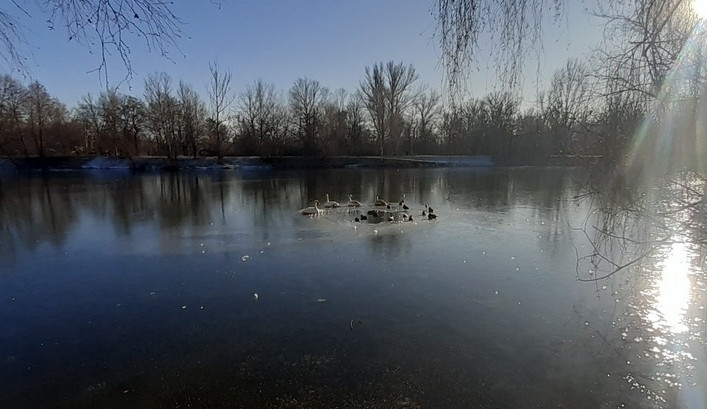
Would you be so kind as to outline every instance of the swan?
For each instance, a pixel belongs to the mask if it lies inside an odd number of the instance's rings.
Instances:
[[[325,208],[337,208],[341,205],[339,203],[335,201],[331,201],[329,197],[329,195],[327,192],[326,197],[326,201],[324,205]]]
[[[349,201],[347,205],[349,207],[359,207],[362,205],[361,202],[357,201],[358,200],[353,200],[352,195],[349,195]]]
[[[376,199],[374,205],[377,206],[385,206],[385,207],[389,206],[388,202],[387,202],[384,200],[380,199],[380,198],[377,194]]]
[[[317,216],[322,214],[323,210],[318,208],[319,201],[315,199],[314,204],[314,206],[307,207],[300,210],[301,215]]]

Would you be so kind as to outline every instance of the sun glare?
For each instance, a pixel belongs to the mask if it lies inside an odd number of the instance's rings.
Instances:
[[[689,275],[689,251],[687,247],[684,243],[677,243],[672,246],[662,266],[662,273],[657,285],[658,292],[655,307],[660,316],[656,320],[656,324],[673,333],[680,333],[687,330],[684,320],[684,315],[689,304],[691,289],[691,285]]]
[[[693,0],[692,3],[692,7],[695,12],[699,17],[703,19],[707,19],[707,0]]]

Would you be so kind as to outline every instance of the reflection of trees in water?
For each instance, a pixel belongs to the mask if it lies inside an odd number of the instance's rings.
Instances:
[[[159,179],[159,191],[157,207],[157,213],[161,226],[169,228],[178,228],[186,225],[205,225],[211,222],[210,202],[207,198],[206,188],[199,175],[193,174],[165,173]]]
[[[218,222],[230,225],[236,230],[261,231],[267,236],[267,232],[292,230],[299,216],[298,210],[318,198],[322,203],[327,192],[332,199],[345,204],[350,194],[365,204],[371,204],[377,195],[395,205],[405,193],[407,202],[417,213],[425,203],[435,207],[445,203],[455,207],[474,207],[493,212],[507,210],[515,206],[529,206],[538,218],[558,221],[542,227],[549,229],[563,229],[567,203],[556,199],[571,185],[565,172],[529,170],[390,169],[336,170],[327,169],[271,173],[252,175],[236,173],[168,173],[153,175],[109,177],[81,176],[19,179],[15,181],[5,181],[0,198],[0,224],[4,237],[1,251],[14,253],[20,243],[30,250],[39,241],[51,240],[54,245],[62,245],[68,231],[84,211],[112,222],[118,235],[130,236],[137,225],[156,222],[172,237],[182,237],[185,230]],[[550,241],[559,231],[544,235]],[[342,221],[349,220],[343,212]]]
[[[601,181],[595,184],[598,188],[587,198],[591,211],[581,229],[592,244],[591,251],[580,259],[578,271],[581,280],[595,280],[610,276],[625,269],[638,268],[644,259],[652,254],[663,253],[673,245],[682,243],[697,247],[700,252],[707,246],[707,225],[705,221],[703,199],[705,192],[705,180],[693,172],[685,172],[671,176],[658,178],[641,185],[631,185],[622,180]]]
[[[67,231],[76,221],[75,205],[71,198],[70,183],[63,179],[49,181],[43,177],[34,177],[27,180],[20,180],[4,181],[0,193],[0,230],[1,236],[0,254],[8,257],[14,255],[18,248],[34,249],[43,242],[48,241],[55,245],[59,245],[65,240]]]
[[[696,393],[694,388],[703,368],[695,370],[695,362],[701,362],[704,354],[704,315],[703,256],[706,242],[703,200],[706,180],[691,172],[681,172],[668,176],[646,179],[640,184],[631,183],[619,177],[592,181],[597,190],[584,198],[590,210],[584,225],[579,228],[591,244],[584,254],[579,254],[577,266],[577,278],[583,281],[594,281],[600,291],[622,299],[620,306],[622,312],[615,321],[614,332],[620,332],[621,346],[626,355],[633,356],[622,381],[655,397],[660,402],[680,402],[684,394],[675,385],[689,386],[687,394]]]

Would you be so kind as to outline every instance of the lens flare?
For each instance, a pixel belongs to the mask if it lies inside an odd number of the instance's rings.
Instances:
[[[707,19],[707,0],[693,0],[692,3],[692,8],[695,13],[701,18],[703,19]]]

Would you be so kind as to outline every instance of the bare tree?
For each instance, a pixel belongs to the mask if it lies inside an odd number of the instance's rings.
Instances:
[[[388,132],[387,126],[389,114],[386,96],[386,85],[382,63],[377,63],[371,68],[367,66],[365,69],[365,77],[363,81],[360,85],[360,93],[365,106],[371,119],[378,141],[379,155],[384,156],[384,145],[386,141]]]
[[[572,137],[579,127],[586,127],[587,121],[591,113],[592,97],[589,81],[589,69],[577,59],[570,59],[564,67],[553,75],[548,92],[541,97],[540,104],[543,115],[553,135],[556,151],[565,153],[569,150]]]
[[[45,133],[49,120],[50,106],[52,102],[51,98],[43,85],[36,80],[28,86],[25,100],[26,104],[27,119],[29,132],[33,141],[36,154],[41,157],[45,156]]]
[[[111,89],[101,93],[98,99],[98,110],[101,122],[100,152],[115,155],[120,155],[127,154],[123,138],[123,127],[121,115],[122,100],[123,96],[118,93],[116,89]]]
[[[346,105],[346,116],[347,138],[348,151],[354,154],[360,154],[364,153],[368,144],[368,130],[365,123],[365,107],[362,95],[359,90],[350,97]]]
[[[107,86],[109,80],[107,65],[110,55],[116,55],[123,63],[127,71],[126,79],[132,78],[133,71],[130,56],[132,42],[138,39],[144,42],[149,51],[159,53],[169,59],[169,49],[178,49],[177,42],[181,36],[181,20],[173,13],[174,3],[157,0],[46,0],[41,3],[38,11],[42,16],[35,16],[19,1],[11,1],[9,6],[0,10],[0,57],[11,67],[26,71],[24,46],[26,42],[21,26],[8,8],[26,17],[44,19],[49,25],[49,29],[60,27],[65,29],[67,40],[78,42],[99,56],[99,63],[95,69],[101,73]]]
[[[289,90],[289,103],[291,112],[293,116],[295,131],[302,144],[302,149],[305,154],[312,154],[316,152],[318,133],[319,128],[321,125],[324,107],[327,100],[328,90],[320,85],[318,81],[307,78],[298,78]]]
[[[288,126],[288,115],[273,84],[266,84],[263,80],[258,80],[239,95],[239,104],[238,125],[241,141],[246,150],[255,149],[259,155],[277,155],[285,140],[289,131]]]
[[[440,94],[433,90],[428,91],[430,92],[421,91],[417,96],[413,102],[414,115],[415,119],[415,124],[414,133],[417,139],[416,143],[419,148],[425,151],[429,151],[433,145],[434,131],[434,127],[442,112],[442,108],[440,104],[441,99]],[[413,134],[411,132],[409,151],[411,155],[414,151]]]
[[[224,145],[228,137],[227,133],[227,127],[224,122],[231,105],[235,98],[231,90],[232,74],[229,70],[222,71],[216,62],[209,63],[210,77],[210,81],[207,87],[207,92],[209,101],[211,118],[215,123],[213,129],[211,144],[211,148],[214,149],[219,160],[223,158]]]
[[[120,112],[123,130],[123,138],[126,145],[130,144],[132,148],[130,150],[134,157],[140,154],[140,145],[141,139],[146,123],[146,107],[142,101],[132,96],[125,96],[122,100],[121,108]]]
[[[98,106],[90,93],[82,97],[81,101],[78,106],[76,116],[83,125],[84,141],[82,152],[86,154],[94,154],[101,134],[101,121]]]
[[[205,129],[206,109],[198,94],[192,87],[180,81],[177,94],[180,110],[180,123],[183,134],[182,145],[183,154],[191,154],[195,159],[199,151],[198,146],[199,140],[205,133]]]
[[[413,65],[405,66],[401,63],[391,61],[386,64],[376,62],[372,69],[367,66],[365,70],[365,78],[360,84],[360,91],[378,137],[380,155],[384,156],[386,144],[390,145],[389,150],[396,154],[401,140],[404,127],[404,116],[415,96],[412,87],[418,77]]]
[[[172,97],[171,78],[167,73],[157,73],[149,75],[145,82],[145,99],[147,107],[147,119],[148,127],[152,134],[159,149],[166,153],[170,159],[175,159],[178,153],[178,142],[176,136],[176,121],[178,108],[176,98]]]
[[[29,154],[23,135],[24,115],[23,109],[26,90],[24,86],[18,81],[8,75],[4,75],[0,77],[0,153],[10,155],[21,149],[25,156]]]
[[[694,30],[699,21],[692,8],[691,2],[686,0],[636,0],[628,2],[610,2],[600,3],[600,7],[596,14],[606,20],[605,35],[601,46],[595,52],[602,63],[598,75],[606,84],[607,92],[637,92],[651,99],[657,98],[668,74],[692,37],[695,43],[704,43],[705,35]],[[681,56],[686,62],[695,57],[690,51],[696,49],[695,44]]]

